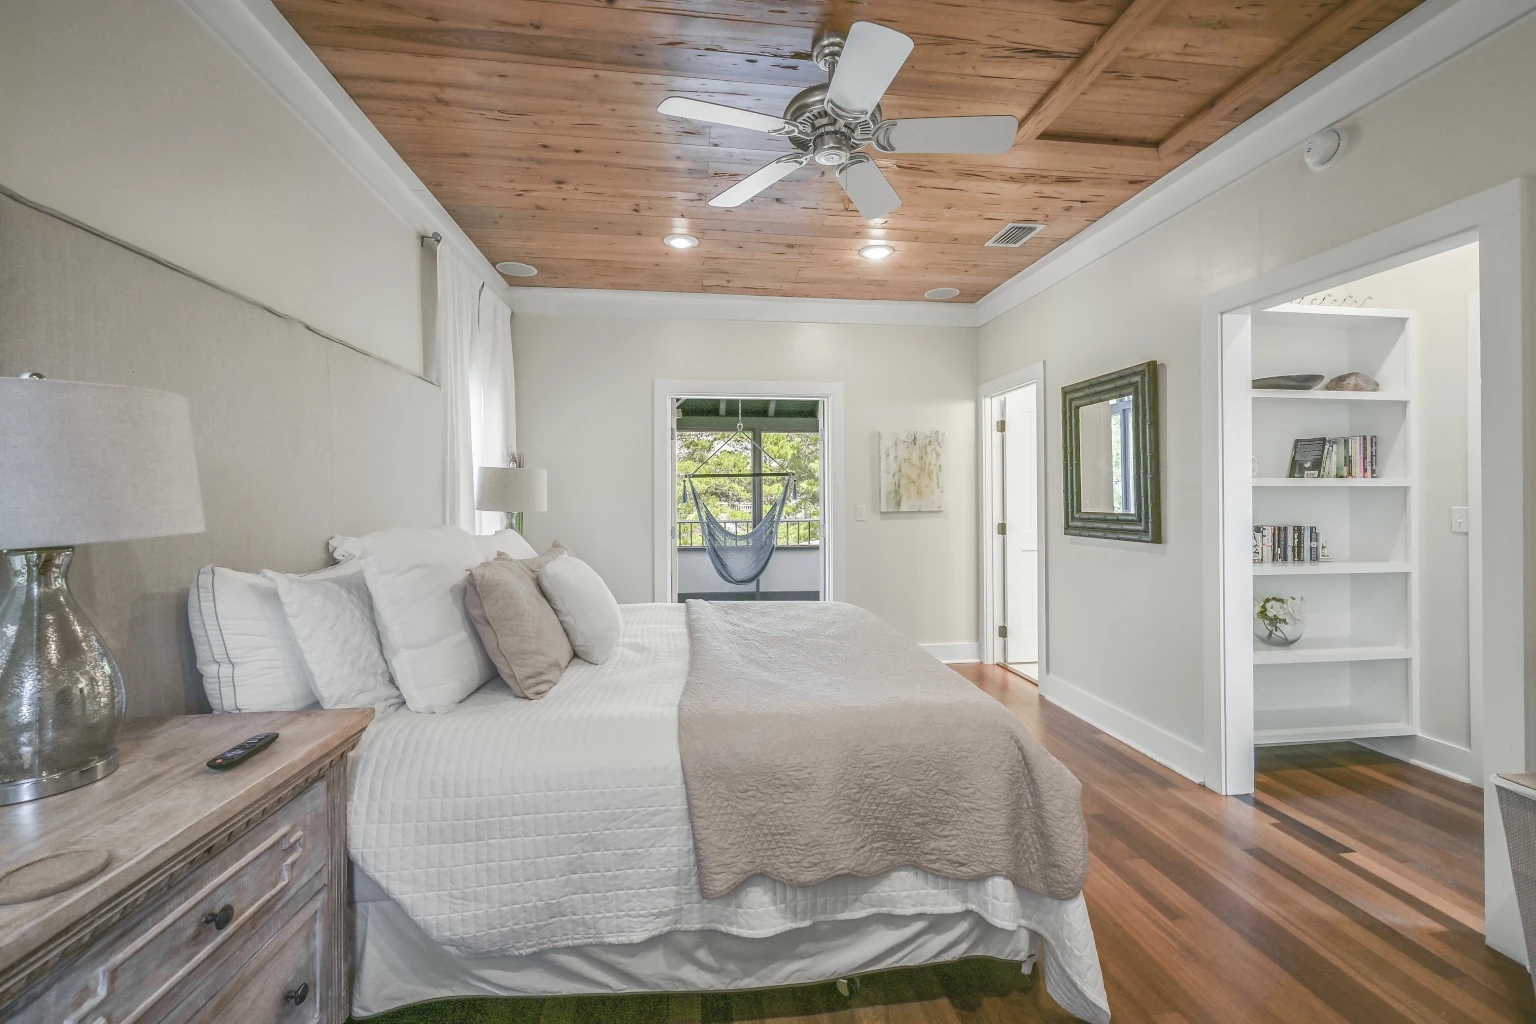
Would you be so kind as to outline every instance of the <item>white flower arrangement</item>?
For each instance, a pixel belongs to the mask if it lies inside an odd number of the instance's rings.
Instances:
[[[1256,600],[1254,608],[1256,632],[1263,642],[1278,646],[1287,646],[1294,643],[1300,638],[1306,614],[1305,603],[1302,598],[1292,597],[1269,596]]]

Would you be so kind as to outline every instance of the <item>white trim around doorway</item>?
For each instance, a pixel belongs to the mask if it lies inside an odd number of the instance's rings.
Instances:
[[[821,487],[822,547],[825,596],[830,600],[844,600],[844,556],[840,539],[843,528],[843,385],[839,382],[806,382],[679,379],[656,379],[654,383],[653,431],[653,581],[652,600],[661,604],[676,601],[672,548],[675,502],[673,498],[676,471],[672,413],[674,399],[700,397],[735,397],[821,400],[823,404]]]
[[[1203,545],[1209,554],[1204,643],[1206,784],[1221,793],[1235,794],[1253,791],[1251,688],[1244,694],[1234,645],[1250,644],[1251,585],[1246,576],[1249,543],[1224,518],[1246,514],[1238,493],[1250,486],[1248,466],[1231,465],[1222,430],[1232,419],[1222,405],[1223,377],[1235,371],[1224,362],[1223,319],[1378,272],[1476,240],[1480,248],[1480,429],[1482,466],[1505,467],[1503,472],[1475,474],[1469,482],[1475,562],[1470,566],[1473,709],[1481,699],[1480,719],[1474,726],[1482,761],[1472,767],[1478,779],[1526,770],[1525,643],[1525,581],[1528,557],[1525,535],[1525,239],[1526,181],[1516,179],[1212,296],[1205,302],[1202,320]],[[1496,949],[1524,963],[1525,953],[1503,831],[1493,787],[1485,785],[1484,847],[1486,940]]]
[[[1036,384],[1036,462],[1038,478],[1037,497],[1038,561],[1037,584],[1038,676],[1043,679],[1049,670],[1047,615],[1047,534],[1046,439],[1046,374],[1044,362],[1038,362],[1022,369],[981,384],[977,393],[977,438],[979,495],[978,508],[978,533],[980,633],[978,640],[978,656],[983,663],[996,665],[998,614],[994,598],[997,583],[994,570],[997,534],[993,520],[997,484],[993,472],[991,434],[993,420],[992,399],[1031,383]]]

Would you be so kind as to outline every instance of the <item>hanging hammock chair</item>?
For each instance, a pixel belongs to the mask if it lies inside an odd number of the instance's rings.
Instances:
[[[795,476],[744,431],[738,402],[738,421],[735,433],[717,445],[697,469],[685,478],[684,487],[697,512],[705,550],[718,576],[726,582],[737,585],[751,584],[757,581],[766,569],[775,551],[778,532],[787,502],[797,495]],[[781,478],[785,482],[777,498],[764,512],[762,519],[749,532],[737,533],[718,520],[704,503],[693,480],[724,477]],[[703,473],[703,469],[737,437],[743,437],[768,461],[781,468],[777,471],[756,471],[749,473]]]

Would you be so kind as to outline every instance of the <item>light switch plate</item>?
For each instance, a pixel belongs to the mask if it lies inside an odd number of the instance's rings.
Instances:
[[[1451,529],[1453,533],[1469,534],[1469,507],[1451,507]]]
[[[855,509],[855,517],[856,521],[866,521],[867,517],[867,506],[863,504],[856,504]]]

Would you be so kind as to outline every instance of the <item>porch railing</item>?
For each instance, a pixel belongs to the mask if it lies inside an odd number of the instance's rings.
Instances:
[[[780,520],[776,542],[779,547],[807,547],[819,544],[820,536],[820,518],[797,518]],[[682,548],[703,548],[702,528],[698,520],[679,520],[677,524],[677,547]],[[722,521],[721,525],[739,535],[750,531],[753,525],[750,521]]]

